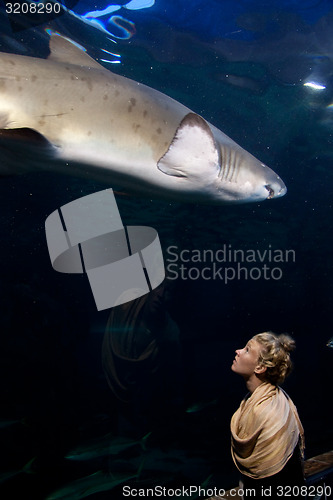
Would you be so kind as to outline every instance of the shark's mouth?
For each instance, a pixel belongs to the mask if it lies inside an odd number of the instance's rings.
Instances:
[[[265,185],[265,187],[267,190],[269,194],[268,195],[266,199],[272,199],[274,197],[275,193],[274,189],[269,185]]]

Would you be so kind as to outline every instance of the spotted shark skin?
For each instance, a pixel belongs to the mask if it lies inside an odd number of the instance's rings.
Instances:
[[[101,177],[109,185],[115,182],[131,191],[165,199],[213,204],[255,202],[283,196],[286,192],[286,186],[277,174],[242,148],[225,134],[183,105],[158,91],[109,71],[92,58],[72,41],[54,32],[50,34],[50,56],[44,59],[4,53],[0,53],[0,136],[3,140],[14,139],[47,147],[52,158],[63,161],[63,167],[69,174],[78,173],[83,170],[91,176]],[[0,153],[0,173],[3,166]]]

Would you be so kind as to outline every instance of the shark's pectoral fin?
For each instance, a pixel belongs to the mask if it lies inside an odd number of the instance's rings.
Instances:
[[[217,146],[212,132],[206,121],[198,115],[194,113],[189,113],[183,118],[169,147],[166,153],[162,156],[157,165],[159,169],[166,174],[178,177],[205,177],[216,174],[220,168],[220,150]]]
[[[46,169],[50,160],[55,158],[57,148],[53,145],[40,133],[30,128],[17,128],[15,129],[0,129],[0,176],[4,176],[24,173],[36,170]]]
[[[0,137],[2,140],[17,141],[17,140],[38,146],[47,147],[51,147],[50,142],[41,134],[35,130],[30,128],[22,127],[24,128],[8,129],[0,129]]]

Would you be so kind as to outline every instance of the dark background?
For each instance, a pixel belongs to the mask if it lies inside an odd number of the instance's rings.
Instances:
[[[150,454],[143,466],[142,479],[144,486],[159,478],[169,485],[203,483],[208,477],[211,484],[230,489],[239,481],[229,451],[229,420],[245,393],[244,382],[229,370],[235,351],[254,334],[266,330],[289,333],[296,339],[295,370],[284,386],[296,404],[305,428],[307,457],[333,449],[333,440],[330,409],[332,370],[332,350],[325,345],[332,335],[332,171],[332,120],[329,105],[333,103],[332,62],[328,49],[333,45],[332,15],[326,2],[302,2],[302,9],[291,7],[239,2],[236,12],[227,2],[207,2],[187,10],[181,2],[170,2],[164,11],[160,2],[150,9],[120,12],[136,25],[136,34],[129,40],[117,40],[122,64],[111,66],[113,70],[166,92],[203,116],[280,174],[289,189],[285,198],[249,205],[210,207],[116,195],[124,225],[149,225],[158,231],[165,256],[170,245],[189,250],[219,249],[230,244],[233,249],[295,249],[296,261],[282,264],[282,280],[238,280],[225,284],[219,280],[177,280],[172,288],[169,312],[180,328],[182,405],[168,422],[162,422],[148,439]],[[50,265],[44,231],[45,219],[52,211],[71,200],[110,186],[90,180],[85,181],[52,173],[28,173],[22,176],[2,178],[0,182],[1,266],[1,347],[0,351],[1,409],[0,439],[2,452],[0,484],[6,499],[27,491],[35,498],[46,498],[48,494],[66,483],[100,470],[117,475],[134,473],[144,451],[139,447],[112,460],[108,457],[73,464],[64,458],[74,446],[110,433],[117,438],[119,409],[106,383],[101,366],[101,343],[109,311],[97,313],[86,277],[56,273]],[[42,26],[13,34],[2,17],[1,50],[46,56],[47,39]],[[94,57],[99,57],[104,35],[66,15],[56,19],[58,30],[88,44]],[[322,92],[310,90],[302,85],[310,75],[326,85]],[[95,493],[95,498],[110,498],[110,493]],[[201,404],[193,412],[186,411],[195,404]],[[155,452],[155,469],[149,461]],[[172,367],[172,353],[166,352]],[[155,415],[153,402],[149,414]]]

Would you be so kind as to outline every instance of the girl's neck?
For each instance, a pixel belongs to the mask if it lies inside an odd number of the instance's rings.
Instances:
[[[266,381],[260,378],[255,374],[253,376],[249,377],[246,381],[246,386],[250,393],[252,394],[257,388],[258,387]]]

